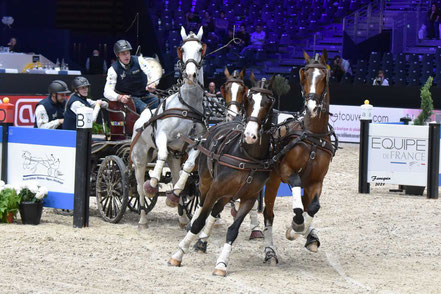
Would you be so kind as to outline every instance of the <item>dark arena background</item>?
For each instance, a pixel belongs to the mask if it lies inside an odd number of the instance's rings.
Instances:
[[[101,98],[105,81],[105,74],[89,76],[85,64],[96,48],[109,66],[115,57],[112,50],[114,41],[123,38],[129,40],[145,56],[158,56],[165,72],[159,88],[166,88],[174,83],[178,76],[174,66],[177,60],[176,49],[180,42],[179,28],[183,26],[196,32],[200,25],[204,26],[204,40],[208,46],[208,53],[221,47],[231,41],[233,32],[236,38],[245,37],[244,43],[231,42],[227,47],[204,59],[204,75],[207,87],[210,81],[215,81],[218,88],[223,82],[225,65],[231,70],[245,68],[259,77],[281,74],[289,80],[292,90],[281,99],[281,109],[293,111],[299,110],[302,104],[298,82],[298,72],[303,63],[303,49],[312,56],[324,48],[328,50],[329,64],[332,68],[335,57],[340,56],[349,62],[350,71],[331,78],[332,103],[339,105],[361,105],[366,98],[375,106],[410,108],[420,108],[419,89],[429,76],[435,77],[432,92],[435,108],[440,108],[441,82],[441,53],[438,26],[430,36],[427,14],[432,1],[359,0],[251,1],[148,1],[132,0],[129,5],[123,0],[70,1],[66,0],[42,0],[36,5],[24,0],[1,1],[0,16],[13,16],[14,22],[10,25],[1,24],[0,44],[6,47],[11,37],[16,37],[19,52],[41,54],[53,63],[65,61],[69,69],[79,70],[92,81],[92,98]],[[28,74],[13,75],[0,73],[0,94],[46,94],[48,85],[54,75]],[[242,50],[250,43],[249,38],[259,23],[266,35],[264,47],[254,50]],[[390,86],[386,88],[372,86],[379,70],[383,70]],[[242,35],[240,26],[244,26],[246,34]],[[62,77],[69,82],[74,76]],[[423,24],[427,29],[419,33]],[[24,68],[18,68],[20,74]]]

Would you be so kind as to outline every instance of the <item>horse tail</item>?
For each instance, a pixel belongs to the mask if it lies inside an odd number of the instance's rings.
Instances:
[[[137,142],[142,133],[142,131],[138,131],[137,129],[137,132],[130,145],[129,155],[128,162],[128,164],[129,168],[132,164],[131,156],[132,152],[132,150],[134,146]]]

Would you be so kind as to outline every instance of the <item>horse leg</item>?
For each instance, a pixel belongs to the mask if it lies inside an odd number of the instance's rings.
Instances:
[[[169,167],[171,172],[172,178],[172,184],[174,185],[177,181],[179,177],[179,173],[181,164],[181,160],[171,156],[167,159],[168,168]],[[179,224],[181,228],[185,228],[185,227],[189,222],[190,221],[187,216],[184,212],[183,209],[178,209],[179,220]],[[169,207],[170,206],[167,200],[166,198],[166,203]],[[172,191],[166,191],[167,194],[171,192]],[[181,202],[179,205],[182,206]]]
[[[175,185],[174,184],[173,192],[167,194],[167,205],[172,206],[176,206],[179,202],[179,196],[182,191],[184,188],[188,178],[191,172],[193,171],[198,154],[199,156],[199,151],[196,149],[191,149],[188,153],[188,157],[184,164],[182,171],[180,172],[179,179]]]
[[[158,152],[158,158],[156,162],[155,167],[151,175],[150,180],[145,183],[144,186],[145,191],[148,197],[153,197],[158,191],[158,183],[161,177],[163,168],[168,156],[167,141],[167,135],[160,131],[157,135],[155,140]]]
[[[293,194],[293,210],[295,214],[293,218],[292,225],[286,232],[286,236],[289,240],[293,240],[297,238],[302,234],[307,240],[307,244],[305,244],[305,247],[312,252],[316,252],[320,244],[318,238],[316,231],[311,225],[313,218],[320,208],[319,197],[319,193],[322,187],[318,184],[319,185],[313,185],[310,187],[304,187],[304,191],[303,202],[301,197],[295,197]],[[310,202],[311,195],[316,195]],[[304,207],[307,207],[307,211],[304,213]]]
[[[236,239],[238,235],[240,226],[242,223],[245,217],[249,212],[253,206],[255,201],[255,197],[248,199],[244,199],[241,201],[239,209],[236,217],[232,225],[228,229],[226,240],[226,243],[225,243],[221,253],[217,260],[215,268],[213,272],[213,275],[225,277],[228,263],[229,256],[231,252],[233,243]]]
[[[260,224],[258,218],[258,207],[259,203],[258,199],[257,199],[254,204],[254,205],[249,214],[250,218],[250,223],[251,233],[249,239],[251,240],[264,238],[264,236],[259,226]],[[261,195],[257,196],[260,197],[260,196]],[[263,192],[258,192],[261,193]]]
[[[137,184],[137,188],[139,204],[140,214],[140,219],[138,223],[138,230],[146,229],[148,227],[146,214],[145,199],[145,194],[143,186],[145,179],[145,174],[147,162],[147,151],[143,148],[139,147],[143,144],[135,144],[131,155],[135,170],[135,176]]]
[[[271,265],[275,265],[278,264],[278,260],[275,249],[273,241],[273,236],[272,229],[274,217],[274,205],[277,194],[278,189],[280,185],[281,181],[280,177],[275,173],[271,171],[270,177],[266,184],[265,191],[265,208],[263,213],[264,217],[264,222],[265,226],[264,233],[265,257],[264,262]]]
[[[205,225],[206,220],[213,206],[214,198],[214,190],[211,188],[207,194],[206,200],[210,201],[205,201],[202,207],[199,211],[197,218],[192,223],[190,231],[188,231],[185,237],[179,244],[179,248],[172,256],[168,262],[169,265],[174,266],[180,266],[182,261],[183,256],[188,250],[190,245],[196,238]]]
[[[230,200],[226,197],[225,197],[216,202],[216,203],[211,213],[208,217],[204,227],[202,231],[199,235],[199,240],[195,243],[194,247],[196,251],[200,251],[204,253],[206,253],[207,249],[207,241],[211,233],[211,231],[216,221],[216,217],[221,213],[224,207],[229,201]]]

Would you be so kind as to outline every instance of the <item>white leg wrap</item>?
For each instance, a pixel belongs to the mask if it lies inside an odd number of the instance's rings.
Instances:
[[[179,243],[179,248],[185,253],[188,251],[190,244],[194,241],[197,236],[196,234],[191,233],[191,231],[189,231],[186,235],[184,239]]]
[[[272,226],[266,226],[264,230],[264,240],[265,248],[269,247],[273,249],[274,249],[273,242]]]
[[[293,209],[300,208],[303,210],[304,210],[303,204],[301,198],[301,187],[296,186],[298,187],[292,187],[292,191],[293,199],[292,197],[293,205]]]
[[[150,183],[152,187],[156,187],[160,178],[161,178],[162,170],[164,166],[165,162],[164,160],[157,160],[155,167],[151,175],[151,178]]]
[[[306,212],[303,213],[304,219],[305,229],[303,233],[303,235],[305,238],[308,234],[311,226],[312,220],[313,222],[313,217],[312,217]]]
[[[313,218],[314,217],[308,216],[310,215],[306,212],[303,213],[304,221],[304,230],[300,232],[297,232],[292,229],[292,234],[294,234],[296,235],[295,238],[300,237],[298,236],[302,235],[305,237],[308,235]]]
[[[174,189],[175,190],[177,190],[177,194],[179,194],[184,188],[188,178],[190,174],[183,170],[180,173],[179,179],[177,183],[175,184]]]
[[[258,220],[258,215],[257,211],[258,207],[258,201],[256,201],[253,207],[249,213],[250,217],[250,225],[251,231],[258,230],[260,230],[259,226],[260,224]]]
[[[202,231],[199,236],[200,239],[202,239],[202,241],[206,241],[210,235],[212,228],[216,220],[216,218],[211,215],[210,214],[206,221],[205,225]]]
[[[191,221],[191,225],[193,225],[194,221],[199,217],[201,210],[201,206],[198,205],[195,212],[192,217]]]
[[[225,243],[221,253],[218,259],[217,258],[216,267],[214,268],[222,270],[226,270],[226,269],[228,262],[229,256],[232,250],[232,245]]]

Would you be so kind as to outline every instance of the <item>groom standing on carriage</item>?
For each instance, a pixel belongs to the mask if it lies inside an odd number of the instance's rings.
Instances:
[[[149,81],[149,69],[144,59],[140,56],[131,56],[131,52],[132,48],[129,42],[125,40],[119,40],[114,45],[114,52],[117,58],[117,59],[108,70],[106,84],[104,90],[104,97],[112,101],[119,101],[124,104],[128,103],[129,99],[132,99],[135,105],[137,113],[141,113],[148,106],[150,109],[157,108],[159,101],[158,97],[152,95],[151,92],[155,91],[156,86],[160,81]]]

